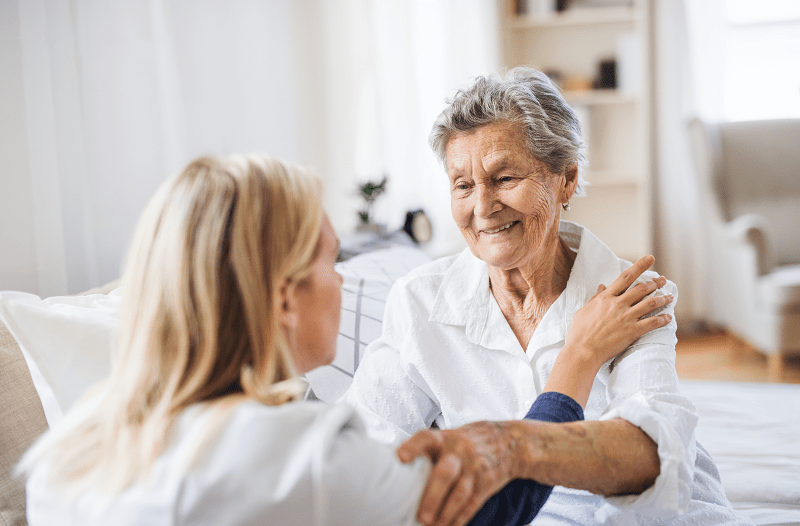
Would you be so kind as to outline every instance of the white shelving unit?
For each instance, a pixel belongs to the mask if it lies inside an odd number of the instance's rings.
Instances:
[[[564,97],[581,118],[588,145],[589,167],[585,176],[591,185],[586,197],[572,199],[570,211],[562,214],[562,218],[585,225],[621,257],[634,260],[653,251],[652,218],[652,143],[650,127],[650,81],[652,77],[650,15],[650,0],[635,0],[628,5],[593,7],[576,7],[544,15],[516,14],[514,0],[506,0],[503,19],[503,56],[506,68],[528,65],[546,72],[558,71],[565,86],[585,84],[597,76],[600,60],[616,59],[618,88],[614,89],[580,89],[563,91]]]

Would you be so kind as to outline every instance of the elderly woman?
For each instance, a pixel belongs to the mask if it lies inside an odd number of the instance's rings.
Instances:
[[[503,78],[478,77],[471,86],[458,92],[435,122],[429,141],[449,176],[452,214],[469,248],[419,268],[396,283],[387,300],[382,337],[369,347],[346,398],[366,418],[371,436],[391,444],[403,441],[419,430],[435,426],[448,429],[479,420],[519,419],[555,373],[575,312],[590,299],[596,289],[630,267],[583,226],[559,220],[574,196],[584,194],[585,146],[577,117],[545,75],[530,68],[515,68]],[[537,519],[537,524],[652,524],[661,522],[748,523],[733,512],[724,494],[713,462],[693,437],[698,416],[690,400],[680,395],[675,367],[675,321],[645,335],[604,366],[595,379],[586,406],[585,434],[569,446],[538,448],[538,461],[549,468],[543,482],[592,492],[557,487]],[[481,476],[465,474],[444,515],[470,509],[460,495],[469,493]],[[527,440],[552,446],[560,441],[544,432]],[[674,283],[666,282],[650,299],[662,295],[678,296]],[[672,303],[662,312],[673,313]]]

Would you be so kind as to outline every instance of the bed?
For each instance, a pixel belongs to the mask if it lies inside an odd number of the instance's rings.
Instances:
[[[42,299],[34,295],[11,291],[0,292],[0,460],[0,525],[25,526],[23,482],[13,477],[13,467],[23,451],[78,398],[87,387],[105,375],[110,367],[114,338],[119,320],[120,291],[112,285],[80,295]],[[800,385],[685,381],[681,388],[695,403],[701,415],[696,436],[718,463],[726,492],[734,507],[753,519],[757,525],[800,525]],[[344,279],[341,323],[334,363],[306,374],[309,385],[306,397],[329,402],[338,399],[348,386],[367,344],[380,334],[385,297],[395,280],[429,258],[417,247],[400,245],[364,253],[336,265]]]

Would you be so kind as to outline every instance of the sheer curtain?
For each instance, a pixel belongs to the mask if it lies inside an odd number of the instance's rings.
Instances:
[[[291,0],[268,2],[238,0],[226,1],[10,0],[0,2],[0,58],[4,77],[0,87],[0,214],[3,252],[0,256],[0,288],[36,292],[43,296],[76,292],[118,278],[125,248],[143,204],[162,180],[197,154],[259,150],[299,161],[309,161],[308,148],[298,140],[298,94],[293,42],[304,34],[297,31],[299,10]]]
[[[445,179],[426,144],[428,130],[448,94],[477,74],[497,69],[499,2],[443,0],[270,0],[138,0],[5,0],[0,3],[0,159],[0,288],[34,292],[44,296],[73,293],[116,279],[137,216],[159,182],[196,155],[262,151],[311,166],[326,180],[325,205],[340,233],[353,228],[357,220],[356,182],[389,175],[389,191],[377,204],[378,219],[393,228],[401,225],[406,210],[423,207],[433,220],[436,242],[444,248],[453,239]]]
[[[705,253],[706,240],[699,200],[699,191],[687,126],[689,119],[697,113],[696,77],[692,65],[701,46],[693,46],[687,10],[691,0],[654,0],[654,59],[656,66],[655,91],[656,111],[656,167],[655,224],[656,254],[658,271],[678,285],[680,296],[675,308],[680,327],[684,330],[698,329],[706,319],[709,300],[705,283],[710,264]]]

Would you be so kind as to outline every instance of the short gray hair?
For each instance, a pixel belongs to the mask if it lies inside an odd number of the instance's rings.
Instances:
[[[520,125],[527,138],[529,151],[536,159],[544,163],[551,172],[558,175],[564,174],[573,164],[578,163],[578,177],[576,195],[584,195],[588,184],[582,175],[587,163],[585,153],[586,147],[578,117],[566,102],[558,90],[544,73],[528,67],[518,67],[511,70],[502,78],[496,75],[477,77],[471,86],[459,90],[453,98],[447,101],[447,106],[436,119],[429,137],[429,144],[446,170],[446,147],[452,135],[457,132],[470,132],[483,126],[498,122],[511,122]]]

